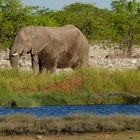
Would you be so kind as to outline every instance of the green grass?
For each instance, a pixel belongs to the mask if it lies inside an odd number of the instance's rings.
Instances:
[[[0,106],[11,106],[12,102],[15,102],[17,107],[29,107],[45,105],[70,105],[105,104],[140,104],[140,70],[116,70],[98,69],[88,68],[83,70],[79,69],[74,72],[70,73],[61,73],[57,75],[43,74],[36,75],[31,72],[24,72],[9,70],[0,71]]]
[[[53,135],[72,134],[80,134],[100,132],[109,132],[136,131],[140,131],[140,117],[132,116],[118,116],[120,115],[106,117],[96,116],[80,116],[78,115],[66,117],[65,118],[53,119],[48,118],[38,119],[34,117],[28,116],[26,116],[22,114],[17,115],[0,117],[0,135],[35,135],[39,134],[46,135]]]

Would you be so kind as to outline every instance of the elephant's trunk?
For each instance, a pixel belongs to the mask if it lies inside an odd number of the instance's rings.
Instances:
[[[10,63],[12,67],[13,68],[17,69],[18,68],[18,64],[19,56],[10,56]]]

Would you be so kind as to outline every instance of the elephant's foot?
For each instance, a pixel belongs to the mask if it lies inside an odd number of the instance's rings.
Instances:
[[[48,68],[42,68],[40,72],[40,73],[45,74],[49,73],[50,74],[54,73],[55,72],[57,67],[55,66],[56,67]]]
[[[86,62],[80,61],[70,67],[74,70],[77,68],[83,68],[88,67],[88,63]]]

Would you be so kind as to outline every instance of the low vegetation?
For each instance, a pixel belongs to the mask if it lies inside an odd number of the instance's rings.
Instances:
[[[6,70],[0,71],[0,106],[4,106],[11,107],[9,106],[22,107],[30,107],[46,105],[78,105],[101,104],[140,104],[140,70],[110,70],[104,69],[88,68],[82,70],[78,69],[73,72],[65,73],[67,72],[61,72],[57,75],[43,74],[35,75],[31,72],[27,72],[10,70]]]
[[[76,115],[74,116],[57,119],[51,119],[47,118],[39,119],[29,116],[24,116],[23,114],[19,114],[17,115],[0,117],[0,135],[35,135],[39,134],[44,135],[53,135],[80,134],[100,132],[106,132],[133,131],[140,131],[140,117],[121,116],[118,115],[114,116],[107,117],[93,116],[80,116]]]

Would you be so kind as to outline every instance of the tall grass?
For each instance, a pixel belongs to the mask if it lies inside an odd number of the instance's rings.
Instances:
[[[64,104],[74,105],[87,104],[107,104],[140,103],[140,71],[136,70],[114,70],[100,69],[89,68],[85,69],[79,69],[74,72],[70,73],[61,73],[57,75],[43,74],[36,75],[31,72],[23,72],[11,70],[0,71],[0,106],[10,106],[12,102],[16,102],[16,106],[21,107],[32,106]]]

